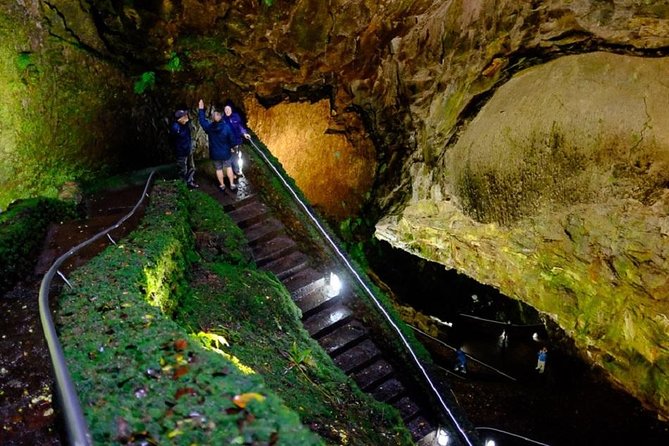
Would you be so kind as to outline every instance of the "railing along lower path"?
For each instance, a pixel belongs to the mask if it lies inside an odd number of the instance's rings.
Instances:
[[[0,297],[0,312],[3,318],[0,327],[0,444],[4,446],[34,445],[53,446],[64,444],[87,444],[85,421],[79,419],[76,427],[70,427],[73,419],[63,415],[72,409],[72,398],[76,399],[76,395],[53,397],[58,392],[56,377],[48,361],[50,351],[40,327],[40,313],[39,298],[40,280],[56,260],[64,254],[70,253],[49,275],[56,280],[52,286],[42,283],[43,292],[51,288],[53,292],[63,284],[68,272],[84,263],[106,247],[129,232],[139,220],[141,212],[135,212],[132,217],[125,217],[145,194],[145,183],[118,190],[98,193],[86,200],[87,216],[84,220],[75,220],[50,226],[33,275]],[[106,228],[112,228],[108,235],[104,234],[79,249],[75,254],[72,247],[92,238]],[[43,299],[41,308],[50,318],[48,301]]]
[[[359,306],[350,304],[362,298],[350,287],[345,287],[341,293],[334,293],[329,285],[327,265],[319,264],[317,260],[320,256],[311,255],[300,250],[296,241],[289,236],[282,222],[274,216],[272,210],[253,193],[252,186],[248,178],[240,178],[237,191],[222,192],[210,185],[203,185],[203,189],[218,200],[246,235],[258,266],[274,273],[284,284],[303,313],[303,325],[310,334],[328,353],[337,365],[358,384],[360,388],[378,400],[392,405],[397,408],[414,439],[422,444],[438,444],[436,438],[441,429],[439,420],[443,419],[428,402],[424,392],[409,377],[417,373],[411,364],[398,364],[392,360],[393,353],[386,351],[387,340],[379,342],[374,338],[373,330],[363,323],[363,315],[357,313]],[[458,438],[458,434],[453,427],[448,426],[449,444],[472,444]]]

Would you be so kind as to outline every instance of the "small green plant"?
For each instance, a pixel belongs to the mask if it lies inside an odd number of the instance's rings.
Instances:
[[[229,343],[224,336],[223,330],[210,331],[201,331],[196,334],[197,339],[201,342],[203,346],[209,349],[219,352],[223,346],[229,347]]]
[[[289,353],[291,364],[288,368],[298,367],[304,370],[307,366],[312,367],[316,365],[310,348],[302,348],[298,347],[297,343],[294,341],[291,346]]]
[[[16,59],[16,64],[18,68],[22,71],[26,70],[29,66],[33,64],[32,56],[32,52],[24,51],[19,53]]]
[[[273,5],[274,4],[274,0],[262,0],[262,2],[264,5],[269,7]]]
[[[134,92],[137,94],[142,94],[146,91],[151,89],[155,86],[156,80],[155,72],[151,71],[147,71],[142,74],[139,80],[135,82],[134,87]]]
[[[178,56],[176,52],[171,52],[169,61],[167,62],[166,66],[165,66],[167,70],[174,73],[174,72],[181,71],[183,67],[182,64],[180,57]]]

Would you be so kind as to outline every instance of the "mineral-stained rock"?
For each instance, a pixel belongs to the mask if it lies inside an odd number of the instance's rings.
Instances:
[[[612,379],[664,414],[669,413],[669,239],[666,233],[666,199],[669,180],[669,112],[665,105],[669,92],[661,74],[669,71],[669,58],[651,59],[598,53],[564,57],[521,72],[499,89],[446,152],[440,174],[425,169],[413,178],[420,193],[399,215],[386,217],[377,225],[377,236],[418,255],[459,270],[549,314],[575,341],[591,360],[608,371]],[[438,185],[439,195],[430,192]]]

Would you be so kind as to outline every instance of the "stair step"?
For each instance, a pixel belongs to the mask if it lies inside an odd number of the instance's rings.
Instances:
[[[399,399],[405,394],[405,389],[401,382],[393,377],[383,382],[372,389],[368,391],[379,401],[386,402]]]
[[[322,309],[323,310],[312,315],[303,321],[304,328],[306,329],[313,338],[321,337],[333,331],[350,320],[352,316],[352,311],[346,306],[340,303],[332,307]]]
[[[309,263],[309,258],[302,252],[297,251],[270,262],[263,266],[263,269],[273,272],[280,280],[286,279],[301,270],[307,267]]]
[[[365,339],[363,342],[346,351],[341,352],[333,357],[333,360],[338,367],[348,374],[360,369],[376,359],[382,354],[373,341],[369,339]]]
[[[426,420],[423,416],[418,416],[406,424],[406,426],[412,434],[414,441],[418,440],[423,438],[432,432],[434,428],[431,423]]]
[[[224,204],[224,208],[225,212],[230,212],[250,204],[254,202],[258,202],[257,194],[251,194],[243,198]]]
[[[391,365],[383,359],[379,359],[351,376],[353,378],[361,389],[366,390],[376,386],[389,378],[389,376],[393,373],[393,369]]]
[[[291,294],[294,300],[297,300],[316,290],[325,286],[326,282],[323,274],[313,269],[308,267],[283,282],[285,286]]]
[[[403,420],[408,420],[416,416],[420,410],[419,406],[409,397],[405,396],[399,400],[392,404],[392,405],[398,409]]]
[[[288,237],[283,235],[281,235],[262,244],[256,245],[256,249],[253,250],[254,257],[257,265],[262,266],[281,257],[291,253],[297,249],[297,245],[295,241]]]
[[[316,313],[341,301],[341,296],[328,296],[326,287],[322,287],[294,301],[301,310],[304,318],[307,318]]]
[[[265,204],[255,201],[234,210],[228,213],[229,217],[241,228],[246,228],[263,221],[267,219],[269,210]]]
[[[319,344],[325,349],[328,354],[335,355],[339,352],[348,349],[361,342],[367,337],[367,329],[363,326],[361,322],[354,319],[327,335],[318,340]]]
[[[269,218],[264,221],[251,226],[244,228],[244,232],[251,247],[264,243],[278,236],[283,233],[285,229],[282,223],[278,220],[274,218]]]

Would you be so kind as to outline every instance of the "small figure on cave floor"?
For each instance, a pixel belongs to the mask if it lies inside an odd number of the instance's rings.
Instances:
[[[547,357],[547,349],[544,345],[539,351],[537,356],[538,358],[537,365],[535,369],[536,371],[537,369],[540,374],[543,374],[545,370],[545,366]]]
[[[467,358],[465,353],[461,348],[460,346],[456,351],[456,364],[454,368],[455,371],[464,374],[468,373],[467,372],[467,366],[466,368]]]
[[[194,179],[195,171],[192,149],[191,128],[190,130],[188,111],[181,109],[175,112],[174,121],[170,127],[170,140],[175,152],[177,171],[179,177],[184,180],[189,188],[194,189],[199,187]]]

